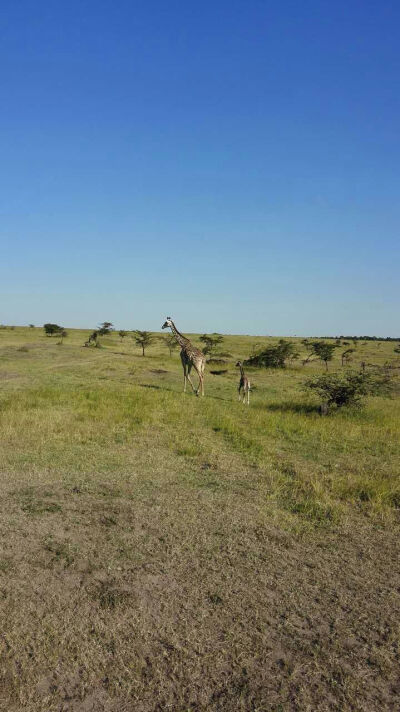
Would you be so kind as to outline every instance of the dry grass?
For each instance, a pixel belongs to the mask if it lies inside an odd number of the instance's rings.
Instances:
[[[227,337],[223,349],[232,355],[225,375],[207,375],[205,399],[181,394],[182,376],[178,355],[170,357],[160,342],[143,359],[130,340],[104,336],[101,349],[82,348],[88,332],[72,331],[61,347],[34,328],[0,332],[1,526],[0,580],[1,614],[1,676],[0,708],[9,711],[112,711],[305,710],[394,710],[400,706],[399,665],[400,574],[397,548],[399,493],[399,399],[371,398],[364,409],[339,412],[328,418],[319,418],[314,401],[301,392],[301,381],[320,365],[252,373],[255,388],[250,409],[236,402],[237,373],[233,364],[261,338]],[[358,346],[357,360],[380,364],[393,356],[393,344]]]

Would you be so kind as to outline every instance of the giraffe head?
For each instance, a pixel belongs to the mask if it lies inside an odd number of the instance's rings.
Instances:
[[[172,326],[172,321],[171,317],[167,317],[166,320],[162,326],[162,329],[164,329]]]

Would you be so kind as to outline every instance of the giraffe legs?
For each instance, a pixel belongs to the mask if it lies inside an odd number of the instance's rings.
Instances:
[[[184,373],[184,394],[186,390],[187,381],[189,381],[193,391],[197,396],[201,393],[204,397],[204,380],[203,371],[197,368],[195,364],[191,361],[186,358],[184,353],[182,350],[180,355]],[[190,374],[193,366],[199,378],[198,388],[196,389],[192,381]]]
[[[195,388],[193,383],[189,374],[190,374],[191,366],[189,366],[187,370],[187,379],[188,379],[193,391],[197,396],[198,394],[198,393]]]
[[[199,369],[198,370],[195,365],[195,368],[195,369],[199,378],[198,388],[197,389],[197,393],[195,394],[199,395],[201,390],[201,395],[204,396],[204,364],[203,367]]]
[[[186,393],[186,388],[187,382],[188,380],[190,384],[194,393],[198,394],[195,388],[191,378],[189,374],[189,369],[185,367],[184,368],[184,393]]]

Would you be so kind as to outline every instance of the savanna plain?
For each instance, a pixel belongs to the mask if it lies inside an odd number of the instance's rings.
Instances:
[[[237,402],[238,360],[247,358],[255,347],[278,342],[264,337],[226,336],[221,350],[227,363],[219,368],[206,365],[205,398],[182,392],[182,369],[177,350],[171,355],[159,339],[142,355],[129,335],[122,339],[115,333],[100,338],[101,348],[82,347],[90,332],[71,329],[61,345],[57,336],[47,337],[41,328],[0,329],[0,545],[0,709],[5,711],[60,712],[194,712],[379,711],[400,709],[400,565],[398,551],[400,494],[399,471],[400,402],[397,383],[388,396],[368,396],[363,408],[340,408],[321,418],[316,397],[301,388],[306,377],[326,370],[319,360],[303,366],[300,360],[284,369],[247,370],[253,385],[250,407]],[[339,348],[329,366],[331,372],[365,363],[400,365],[392,342],[358,342],[349,365],[342,367]]]

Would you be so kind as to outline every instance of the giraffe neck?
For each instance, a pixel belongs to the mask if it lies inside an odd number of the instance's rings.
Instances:
[[[186,346],[190,343],[189,340],[180,333],[173,322],[171,320],[171,329],[176,339],[182,348]]]

